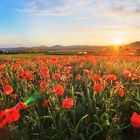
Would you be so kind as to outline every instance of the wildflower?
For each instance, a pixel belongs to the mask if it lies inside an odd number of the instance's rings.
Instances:
[[[131,77],[131,72],[127,70],[124,70],[123,73],[123,75],[127,78]]]
[[[20,101],[18,101],[20,102],[13,107],[14,109],[15,107],[18,111],[23,110],[23,109],[28,107],[28,105],[27,104]]]
[[[69,78],[72,79],[73,77],[73,75],[71,74],[69,74]]]
[[[122,82],[118,82],[114,83],[116,84],[115,88],[123,88],[123,86]]]
[[[112,81],[118,80],[117,79],[116,75],[108,75],[108,79]]]
[[[58,84],[56,87],[55,92],[57,95],[63,95],[64,94],[64,90],[62,85]]]
[[[95,91],[100,92],[102,89],[102,84],[98,83],[93,87],[94,92]]]
[[[12,98],[15,99],[17,99],[18,94],[17,96],[17,94],[12,94]]]
[[[132,68],[132,71],[133,73],[137,73],[138,69],[136,68]]]
[[[84,69],[84,73],[87,73],[89,75],[87,76],[91,76],[93,72],[88,70],[89,69]]]
[[[4,69],[4,65],[2,63],[0,66],[0,71],[2,71]]]
[[[33,74],[29,71],[19,71],[21,72],[16,72],[16,75],[20,77],[26,79],[24,80],[28,80],[32,81],[33,79]]]
[[[88,73],[90,71],[88,69],[84,69],[84,73]]]
[[[4,92],[6,95],[10,95],[13,91],[13,87],[10,85],[6,85],[4,88]]]
[[[67,81],[67,77],[63,75],[62,75],[60,79],[60,80],[64,82]]]
[[[43,100],[42,105],[43,109],[44,108],[48,105],[48,100]]]
[[[57,69],[60,70],[62,69],[62,66],[57,64]]]
[[[91,71],[89,71],[88,74],[88,76],[91,76],[93,72]]]
[[[104,87],[107,87],[109,85],[107,81],[103,79],[101,79],[101,81]]]
[[[15,108],[9,108],[11,109],[6,109],[2,111],[1,110],[0,117],[0,128],[3,128],[4,126],[16,121],[20,118],[20,116],[19,111]]]
[[[24,77],[27,81],[28,80],[32,81],[33,80],[33,76],[31,72],[29,71],[25,71],[24,73]]]
[[[116,90],[116,94],[117,93],[121,96],[119,97],[123,97],[125,93],[124,94],[123,85],[121,82],[119,82],[114,83],[117,85],[114,86]]]
[[[7,85],[9,81],[6,79],[4,80],[2,80],[1,83],[3,85]]]
[[[49,75],[49,69],[47,65],[46,67],[44,67],[40,69],[38,74],[41,75],[45,75],[45,76]]]
[[[139,115],[135,112],[134,112],[130,119],[130,121],[133,127],[138,128],[140,128],[140,115]]]
[[[134,80],[138,78],[139,77],[135,74],[132,74],[131,77],[132,80]]]
[[[56,64],[57,62],[57,58],[55,57],[51,57],[50,60],[52,63]]]
[[[70,73],[70,72],[72,68],[71,66],[65,66],[64,69],[65,74],[66,73]]]
[[[93,75],[93,76],[91,80],[94,81],[100,80],[100,75],[97,74]]]
[[[40,84],[40,88],[43,89],[48,87],[49,86],[47,82],[45,82],[41,81]]]
[[[54,73],[54,75],[53,75],[55,79],[59,79],[60,78],[60,74],[58,73]]]
[[[103,74],[102,79],[108,79],[108,75],[104,75]]]
[[[74,99],[72,98],[67,98],[63,99],[62,105],[64,107],[62,108],[69,109],[74,105]]]
[[[0,73],[0,80],[3,76],[2,73],[1,75]]]
[[[80,74],[77,74],[76,76],[76,80],[80,80],[82,78]]]
[[[124,90],[121,88],[120,88],[117,93],[121,96],[119,97],[123,97],[124,95]]]

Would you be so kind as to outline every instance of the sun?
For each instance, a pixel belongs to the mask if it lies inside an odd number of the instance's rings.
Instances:
[[[114,39],[113,42],[114,45],[118,45],[122,44],[122,39],[119,37],[118,37]]]

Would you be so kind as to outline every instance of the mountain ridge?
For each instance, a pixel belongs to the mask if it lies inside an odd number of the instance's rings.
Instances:
[[[24,50],[47,50],[45,51],[49,50],[47,51],[54,50],[91,50],[103,48],[107,48],[115,45],[104,45],[106,46],[100,45],[68,45],[70,46],[58,45],[51,46],[49,47],[50,46],[40,45],[42,46],[27,47],[14,47],[4,48],[0,48],[0,50],[6,50],[4,51],[9,50],[15,51],[13,50],[17,51],[16,50],[20,51],[21,49],[21,51]],[[136,41],[128,44],[123,44],[119,46],[125,46],[135,49],[140,49],[140,41]]]

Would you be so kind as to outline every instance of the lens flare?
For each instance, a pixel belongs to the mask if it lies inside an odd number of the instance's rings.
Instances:
[[[31,102],[35,100],[36,96],[34,95],[32,95],[29,99],[24,102],[25,104],[29,104]]]

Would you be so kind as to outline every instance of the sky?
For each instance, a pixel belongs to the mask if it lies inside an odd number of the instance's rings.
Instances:
[[[45,45],[49,46],[58,45],[86,45],[108,45],[113,43],[113,41],[119,38],[124,44],[140,40],[140,0],[0,0],[0,46],[6,47],[13,46],[17,47],[22,46],[32,46]]]

